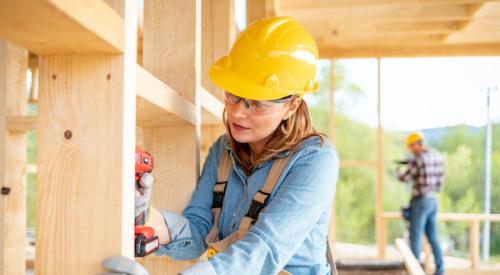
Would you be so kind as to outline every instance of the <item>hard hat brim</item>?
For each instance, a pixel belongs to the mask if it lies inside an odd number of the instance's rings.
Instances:
[[[297,95],[303,95],[304,92],[286,90],[269,88],[264,86],[255,84],[256,83],[226,68],[227,57],[223,57],[216,61],[209,69],[209,75],[211,79],[217,86],[230,93],[243,98],[255,100],[273,100],[296,94]],[[313,92],[312,90],[307,93]]]

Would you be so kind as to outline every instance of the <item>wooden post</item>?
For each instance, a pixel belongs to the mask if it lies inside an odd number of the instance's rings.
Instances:
[[[246,1],[246,26],[247,26],[253,23],[253,22],[266,16],[265,12],[266,10],[266,0],[249,0],[251,1]]]
[[[381,251],[381,254],[379,254],[379,258],[384,259],[386,258],[386,254],[388,238],[388,221],[386,218],[382,217],[380,217],[380,241],[382,249],[378,252],[380,253]]]
[[[218,59],[228,54],[235,38],[236,32],[234,13],[234,0],[207,0],[202,2],[202,27],[202,49],[201,56],[202,60],[201,69],[201,85],[209,91],[214,96],[222,102],[223,98],[222,90],[217,87],[209,78],[208,73],[210,66]],[[205,121],[202,112],[201,148],[200,157],[201,164],[202,166],[208,153],[209,148],[217,138],[225,132],[225,128],[221,120],[215,124],[206,124],[202,122]],[[200,99],[202,106],[204,102]]]
[[[7,116],[22,116],[26,114],[26,74],[28,62],[28,51],[0,38],[0,187],[3,191],[0,195],[0,275],[15,274],[25,274],[25,250],[26,244],[25,240],[26,228],[26,188],[27,166],[27,137],[25,132],[8,132],[7,127]]]
[[[200,67],[201,61],[200,54],[201,48],[201,0],[149,0],[144,2],[143,60],[144,68],[150,72],[196,106],[196,125],[145,128],[143,137],[146,150],[152,154],[155,160],[155,168],[152,173],[155,178],[152,196],[152,205],[163,210],[174,211],[180,213],[186,206],[196,185],[199,169],[200,104],[198,99],[197,90],[201,83]],[[165,257],[149,256],[143,259],[143,263],[151,274],[174,274],[192,264],[193,261],[174,262]]]
[[[329,83],[328,106],[328,136],[331,143],[335,144],[336,133],[335,118],[335,103],[334,96],[336,88],[334,71],[334,67],[335,63],[333,59],[330,61],[329,74]],[[328,236],[330,241],[334,243],[336,239],[336,200],[334,199],[331,210],[332,211],[331,215],[331,219]]]
[[[479,268],[480,246],[480,221],[478,220],[473,220],[471,221],[470,230],[470,246],[471,268],[473,269],[477,269]]]
[[[37,274],[92,274],[103,272],[101,264],[104,259],[114,255],[133,257],[134,169],[136,63],[137,1],[108,0],[124,20],[120,30],[125,34],[124,54],[50,55],[40,55],[40,93],[39,102],[37,160],[37,238],[35,266]]]
[[[384,237],[382,233],[384,230],[382,223],[383,205],[383,186],[382,182],[383,178],[383,140],[382,132],[383,134],[381,119],[381,69],[380,58],[377,58],[377,120],[376,153],[376,170],[375,193],[375,228],[376,240],[378,252],[378,257],[382,259],[385,258],[385,243],[383,239]]]

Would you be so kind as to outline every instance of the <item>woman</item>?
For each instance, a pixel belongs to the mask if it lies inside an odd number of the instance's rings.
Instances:
[[[201,177],[189,203],[181,215],[165,211],[160,211],[149,205],[152,182],[152,176],[147,174],[141,179],[144,190],[136,198],[136,218],[138,224],[146,223],[154,228],[160,239],[161,246],[155,253],[159,255],[167,255],[175,259],[196,259],[208,250],[209,260],[199,262],[181,274],[309,274],[329,274],[330,268],[326,260],[326,240],[338,171],[338,158],[331,144],[312,128],[309,111],[302,95],[317,90],[316,73],[317,46],[308,32],[290,17],[280,17],[260,20],[249,26],[239,37],[228,56],[222,58],[212,65],[209,72],[212,81],[224,90],[226,135],[220,137],[212,146],[205,162]],[[133,273],[124,267],[130,265],[147,274],[144,268],[125,258],[120,257],[107,260],[104,265],[111,270]]]

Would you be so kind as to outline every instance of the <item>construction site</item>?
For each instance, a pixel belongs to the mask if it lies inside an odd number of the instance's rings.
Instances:
[[[328,231],[328,238],[339,274],[434,274],[435,270],[431,248],[423,238],[423,258],[417,259],[411,251],[402,214],[391,200],[404,200],[387,189],[389,172],[395,155],[387,140],[382,115],[390,100],[383,92],[381,63],[392,58],[494,58],[500,56],[500,1],[490,0],[114,0],[0,0],[0,275],[21,274],[105,274],[102,262],[109,257],[119,255],[134,259],[134,208],[133,168],[135,147],[142,148],[154,157],[152,206],[180,214],[186,208],[196,187],[206,158],[213,143],[226,132],[223,115],[225,106],[224,91],[209,78],[210,66],[230,51],[235,41],[244,30],[238,27],[237,20],[245,20],[247,26],[260,19],[289,16],[299,23],[314,37],[324,69],[320,88],[324,106],[320,111],[311,103],[313,124],[323,123],[323,131],[339,153],[340,176]],[[444,253],[445,274],[500,275],[500,209],[493,194],[483,210],[483,180],[490,179],[488,194],[498,192],[500,154],[494,150],[493,164],[486,165],[489,154],[482,155],[485,131],[480,130],[478,147],[470,150],[470,154],[481,152],[474,190],[482,195],[470,195],[467,211],[459,211],[460,200],[440,198],[443,206],[437,215],[438,231],[446,240],[456,240],[447,235],[455,234],[463,243],[458,245],[465,253]],[[373,122],[368,132],[352,132],[353,138],[370,140],[370,152],[364,155],[348,154],[349,137],[342,137],[342,130],[357,129],[346,121],[336,106],[336,94],[344,77],[338,75],[338,60],[369,59],[374,69]],[[349,235],[345,200],[340,199],[346,179],[355,186],[357,179],[352,170],[366,171],[370,211],[362,243],[350,242],[361,237]],[[199,260],[178,260],[153,254],[135,258],[151,274],[177,274]],[[498,136],[491,139],[484,145],[498,149]],[[394,140],[403,142],[402,134],[397,133]],[[456,155],[451,154],[444,159],[451,162]],[[454,196],[461,197],[460,190],[454,190]],[[481,171],[487,167],[491,177]],[[243,5],[243,17],[238,10]]]

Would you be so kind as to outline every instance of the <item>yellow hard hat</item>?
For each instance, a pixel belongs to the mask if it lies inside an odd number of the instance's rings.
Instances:
[[[409,146],[416,142],[423,141],[424,137],[424,135],[420,132],[411,132],[406,138],[406,145]]]
[[[224,90],[243,98],[258,100],[270,100],[277,99],[294,94],[300,95],[316,91],[319,85],[316,80],[318,51],[315,41],[305,29],[291,17],[273,17],[259,20],[250,25],[243,31],[234,44],[228,56],[223,57],[214,63],[209,70],[210,77],[215,84]]]

